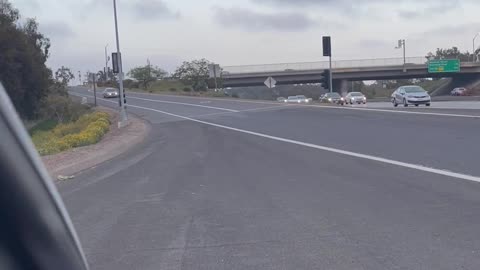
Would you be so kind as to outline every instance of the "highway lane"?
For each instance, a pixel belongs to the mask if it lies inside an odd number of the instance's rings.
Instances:
[[[480,101],[441,101],[437,102],[433,101],[431,105],[435,108],[442,109],[476,109],[476,110],[480,109]],[[389,108],[393,107],[392,103],[390,102],[373,102],[366,104],[370,108]],[[423,105],[419,105],[418,109],[419,108],[424,108],[427,106]],[[413,105],[409,105],[409,107],[416,107]],[[403,105],[399,105],[400,108]]]
[[[125,154],[77,177],[74,181],[59,184],[60,189],[94,269],[396,269],[473,269],[480,264],[480,237],[478,233],[480,202],[480,183],[351,156],[339,154],[195,122],[157,112],[164,111],[227,126],[322,145],[411,162],[422,162],[433,167],[453,170],[464,174],[480,175],[475,163],[478,119],[470,118],[396,114],[377,111],[361,111],[294,106],[264,107],[224,107],[245,112],[230,112],[211,108],[143,101],[128,100],[131,106],[148,107],[156,111],[132,107],[128,109],[152,122],[152,133],[148,140]],[[452,146],[440,151],[447,140],[453,140]],[[398,139],[393,148],[387,146],[391,139]],[[172,98],[167,101],[184,102],[183,98]],[[116,106],[112,102],[98,101],[102,104]]]
[[[222,110],[170,104],[131,99],[135,106],[155,109],[183,116],[205,120],[209,122],[313,144],[401,161],[434,168],[473,175],[480,176],[480,167],[476,166],[477,162],[476,156],[480,151],[480,146],[477,142],[480,118],[441,116],[435,114],[452,114],[439,110],[433,111],[434,115],[422,114],[427,111],[421,111],[417,114],[392,113],[384,111],[357,110],[327,107],[285,106],[281,104],[271,104],[266,107],[262,104],[242,102],[235,107],[238,111],[234,112],[224,111],[232,101],[217,101],[216,105]],[[249,113],[254,114],[251,105],[259,106],[259,110],[266,109],[264,113],[249,117]],[[471,116],[480,115],[480,110],[470,110],[470,114],[454,114],[452,115]],[[150,114],[156,114],[157,121],[164,121],[165,115],[156,112],[146,111]],[[194,105],[204,99],[188,98]],[[163,96],[152,96],[154,100],[163,99]],[[184,102],[185,98],[181,97],[175,100]],[[169,120],[175,121],[175,117],[168,116]],[[402,110],[408,112],[418,112],[418,110],[410,111]],[[176,99],[170,97],[169,102]]]

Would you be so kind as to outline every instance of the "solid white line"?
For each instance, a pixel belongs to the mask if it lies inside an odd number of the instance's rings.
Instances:
[[[321,108],[335,109],[352,110],[368,111],[379,112],[387,112],[392,113],[409,114],[426,115],[441,116],[456,117],[471,118],[480,118],[480,115],[476,115],[454,114],[445,113],[423,112],[404,111],[394,110],[383,109],[365,108],[343,107],[334,106],[314,105],[304,105],[302,106],[307,106]]]
[[[232,112],[238,112],[240,111],[225,108],[219,107],[208,106],[195,104],[178,102],[168,101],[159,100],[142,98],[130,96],[127,97],[130,99],[136,99],[154,102],[171,104],[175,104],[187,106],[192,106],[206,108],[220,110]]]
[[[415,164],[393,160],[385,158],[364,154],[348,151],[330,147],[324,146],[278,137],[256,132],[236,128],[227,126],[204,121],[171,113],[146,107],[131,105],[128,106],[141,109],[153,111],[190,121],[225,129],[243,133],[274,140],[293,144],[316,149],[335,153],[343,155],[365,159],[384,163],[417,170],[431,173],[455,178],[477,182],[480,182],[480,177],[433,168]],[[116,103],[117,102],[109,101],[108,102]]]

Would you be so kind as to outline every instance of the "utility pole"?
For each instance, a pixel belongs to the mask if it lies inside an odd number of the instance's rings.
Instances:
[[[109,81],[108,80],[108,66],[109,58],[107,52],[107,48],[109,44],[106,44],[105,49],[105,68],[104,72],[105,78],[105,82]]]
[[[472,59],[473,57],[472,62],[476,62],[476,57],[475,50],[476,52],[475,42],[476,38],[480,35],[480,32],[476,34],[473,39],[473,44],[472,57]]]
[[[217,65],[215,65],[213,70],[214,74],[214,78],[215,92],[219,91],[216,89],[218,89],[217,82]]]
[[[124,77],[122,65],[122,59],[120,50],[120,46],[118,28],[117,12],[116,7],[116,0],[113,0],[114,14],[115,27],[116,41],[118,60],[119,73],[118,74],[119,85],[120,97],[120,120],[118,124],[119,127],[123,127],[127,125],[127,119],[128,121],[125,105],[125,95],[123,85],[123,77]]]
[[[94,94],[94,105],[96,108],[97,104],[96,88],[96,74],[94,73],[92,73],[93,86]]]
[[[148,72],[148,77],[150,80],[151,76],[151,68],[150,61],[147,57]]]

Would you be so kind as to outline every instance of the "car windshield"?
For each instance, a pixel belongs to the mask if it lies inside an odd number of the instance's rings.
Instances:
[[[416,86],[412,86],[410,87],[404,87],[405,92],[408,93],[421,93],[426,92],[425,90],[420,87]]]
[[[300,269],[480,269],[480,34],[480,0],[82,0],[0,0],[0,79],[24,125],[34,157],[26,160],[15,157],[6,168],[24,168],[42,160],[52,185],[57,185],[93,269]],[[29,230],[25,219],[25,239],[31,239],[31,246],[11,246],[24,253],[31,247],[48,247],[41,242],[48,237],[62,244],[72,236],[40,234],[43,230]],[[0,153],[9,153],[3,132],[13,126],[0,124]],[[25,209],[49,222],[52,217],[40,209]],[[0,240],[0,270],[6,253]],[[64,257],[49,256],[63,267]],[[16,208],[3,212],[15,215]]]

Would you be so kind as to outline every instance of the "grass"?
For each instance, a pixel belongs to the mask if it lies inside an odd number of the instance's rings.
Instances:
[[[183,92],[183,89],[190,86],[188,86],[179,81],[167,80],[159,80],[149,85],[148,89],[138,88],[130,88],[127,90],[138,92],[160,93],[169,92]]]
[[[127,88],[127,90],[135,92],[152,93],[160,94],[177,95],[189,96],[212,97],[226,97],[222,90],[217,92],[209,90],[210,91],[205,91],[197,92],[193,91],[191,86],[185,84],[180,81],[174,80],[160,80],[151,84],[148,89],[138,88]],[[184,91],[185,87],[189,89],[189,91]]]

